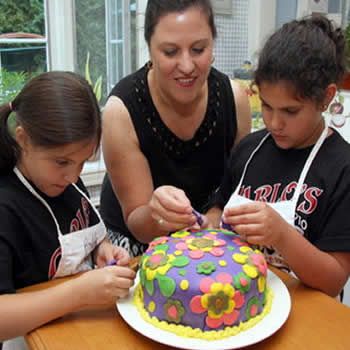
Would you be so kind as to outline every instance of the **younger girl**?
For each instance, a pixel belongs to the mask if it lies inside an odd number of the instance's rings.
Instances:
[[[48,72],[40,75],[29,82],[12,102],[0,107],[0,297],[0,341],[23,334],[49,321],[72,311],[87,307],[112,303],[119,297],[124,297],[133,283],[135,273],[126,266],[129,260],[127,252],[121,248],[114,247],[105,239],[106,231],[98,213],[89,200],[84,186],[79,178],[84,162],[93,155],[99,144],[101,133],[101,122],[99,108],[94,95],[88,83],[76,74],[64,72]],[[76,278],[39,292],[15,293],[17,289],[55,278],[75,274],[86,270],[90,271]],[[16,119],[16,129],[10,134],[7,122],[12,111]],[[105,267],[112,260],[117,260],[117,265]],[[91,270],[94,265],[105,268]]]
[[[340,29],[335,29],[330,21],[323,17],[313,17],[286,24],[269,38],[261,53],[255,75],[255,82],[259,89],[266,129],[247,136],[233,152],[229,169],[217,194],[215,203],[217,207],[210,210],[208,217],[220,219],[221,209],[225,206],[222,220],[251,243],[263,246],[268,260],[273,265],[291,270],[307,285],[320,290],[332,296],[339,294],[348,278],[350,270],[350,146],[337,132],[326,125],[322,115],[333,98],[344,72],[344,36]]]

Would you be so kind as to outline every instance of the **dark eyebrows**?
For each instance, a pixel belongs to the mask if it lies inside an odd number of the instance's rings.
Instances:
[[[190,45],[193,46],[199,44],[203,44],[208,45],[209,43],[209,39],[205,38],[197,40],[195,42]],[[177,47],[178,45],[174,42],[164,42],[160,43],[161,48],[162,47],[167,46],[173,46]]]

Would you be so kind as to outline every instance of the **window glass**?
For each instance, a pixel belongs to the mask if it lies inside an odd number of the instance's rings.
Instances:
[[[45,15],[45,5],[44,0],[33,0],[29,1],[15,0],[1,0],[0,23],[0,103],[11,100],[31,77],[47,70],[47,47]]]
[[[94,89],[100,104],[103,105],[106,99],[107,94],[106,77],[106,31],[105,8],[105,0],[75,0],[76,44],[76,50],[77,54],[76,61],[76,71],[89,80]]]
[[[112,89],[115,84],[122,78],[136,70],[137,55],[136,26],[136,0],[107,0],[107,54],[108,90]]]

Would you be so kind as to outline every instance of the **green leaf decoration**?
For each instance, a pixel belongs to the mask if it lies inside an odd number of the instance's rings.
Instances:
[[[183,267],[188,265],[190,261],[188,257],[186,256],[179,256],[177,257],[173,260],[171,264],[173,265],[171,266],[178,267]]]
[[[141,285],[144,286],[145,286],[145,271],[142,269],[140,269],[140,277]]]
[[[225,230],[220,231],[225,235],[229,236],[233,236],[237,235],[237,234],[231,231]]]
[[[175,281],[171,278],[158,274],[157,274],[156,278],[158,282],[161,294],[166,297],[171,297],[175,291],[176,285]]]
[[[169,248],[170,247],[166,244],[161,244],[159,245],[158,245],[154,247],[154,251],[162,251],[166,252]]]
[[[182,270],[178,270],[178,274],[182,276],[185,276],[187,272],[185,269],[180,269]]]
[[[145,281],[145,285],[146,289],[150,296],[153,296],[154,291],[154,287],[153,280],[150,281],[146,279]]]

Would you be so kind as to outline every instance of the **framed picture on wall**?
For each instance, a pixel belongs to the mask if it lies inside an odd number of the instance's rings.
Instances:
[[[328,0],[309,0],[309,9],[310,13],[316,12],[319,13],[328,13]]]
[[[212,0],[213,9],[215,14],[232,15],[232,0]]]

